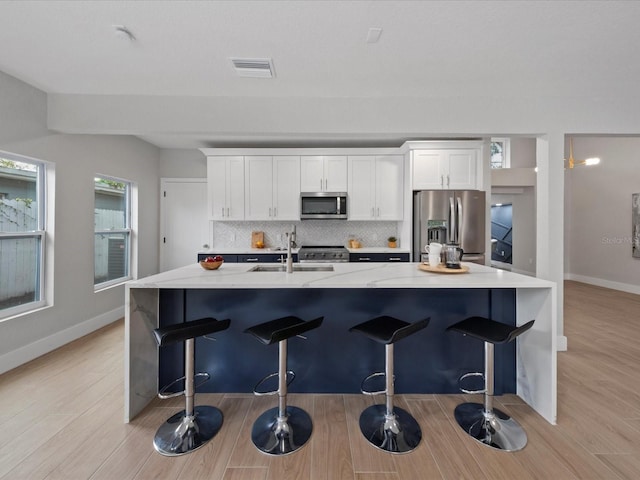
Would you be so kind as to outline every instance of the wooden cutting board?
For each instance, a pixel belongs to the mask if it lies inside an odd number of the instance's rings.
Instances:
[[[263,247],[264,245],[264,232],[260,231],[253,231],[251,237],[251,248],[259,248],[257,245],[258,242],[262,242]]]
[[[462,273],[466,273],[470,270],[468,266],[462,265],[460,269],[452,269],[446,268],[444,264],[441,264],[436,267],[432,267],[427,263],[420,263],[417,267],[421,270],[436,273],[444,273],[451,274]]]

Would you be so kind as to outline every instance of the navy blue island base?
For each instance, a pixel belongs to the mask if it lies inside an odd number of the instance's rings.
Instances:
[[[431,316],[431,322],[426,329],[397,343],[395,351],[395,390],[397,394],[416,393],[459,393],[458,379],[463,373],[484,371],[484,349],[481,341],[444,330],[450,325],[470,316],[483,316],[515,326],[516,312],[516,290],[507,288],[503,289],[321,288],[290,289],[286,288],[262,289],[160,289],[159,324],[163,326],[204,317],[231,318],[231,328],[216,335],[217,341],[201,338],[196,339],[196,371],[208,372],[212,379],[200,387],[197,392],[249,393],[262,377],[277,370],[278,349],[276,345],[264,346],[243,331],[256,324],[288,315],[294,315],[306,320],[324,316],[322,327],[309,332],[306,339],[294,338],[289,341],[289,369],[296,371],[296,379],[289,388],[290,392],[315,393],[359,393],[362,379],[374,371],[384,371],[384,347],[362,336],[349,333],[348,329],[352,326],[380,315],[387,315],[412,322]],[[495,352],[495,394],[516,393],[516,344],[497,345]],[[167,385],[184,374],[183,346],[179,344],[159,349],[159,386]]]

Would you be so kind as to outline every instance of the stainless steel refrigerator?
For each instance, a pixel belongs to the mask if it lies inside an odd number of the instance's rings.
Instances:
[[[413,229],[413,261],[427,261],[424,246],[432,242],[457,244],[465,251],[462,260],[481,264],[485,263],[485,225],[486,199],[484,191],[470,190],[430,190],[414,192]]]

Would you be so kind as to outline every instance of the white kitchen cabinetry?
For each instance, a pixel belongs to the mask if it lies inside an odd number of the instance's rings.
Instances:
[[[209,217],[214,220],[244,220],[244,156],[219,156],[219,157],[207,157],[207,186],[209,206]]]
[[[478,189],[477,174],[479,167],[478,162],[481,161],[478,149],[435,149],[433,150],[416,150],[412,151],[413,166],[412,177],[412,190],[457,189]]]
[[[399,155],[360,155],[348,157],[348,193],[349,197],[348,210],[348,220],[402,220],[403,216],[403,157]]]
[[[299,220],[300,172],[300,156],[245,156],[245,181],[244,185],[245,205],[245,220]]]
[[[300,170],[300,183],[302,192],[346,192],[348,187],[347,180],[347,156],[331,155],[326,156],[302,156]]]

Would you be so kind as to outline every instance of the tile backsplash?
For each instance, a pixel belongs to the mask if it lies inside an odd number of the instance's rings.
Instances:
[[[392,221],[384,222],[350,221],[340,220],[307,220],[303,221],[280,222],[276,221],[254,222],[226,222],[214,221],[212,227],[212,249],[251,247],[251,231],[263,231],[267,248],[284,247],[286,241],[285,232],[290,231],[293,224],[296,228],[298,246],[307,245],[339,245],[346,246],[349,238],[355,237],[361,241],[363,247],[387,247],[387,237],[397,236],[397,222]]]

